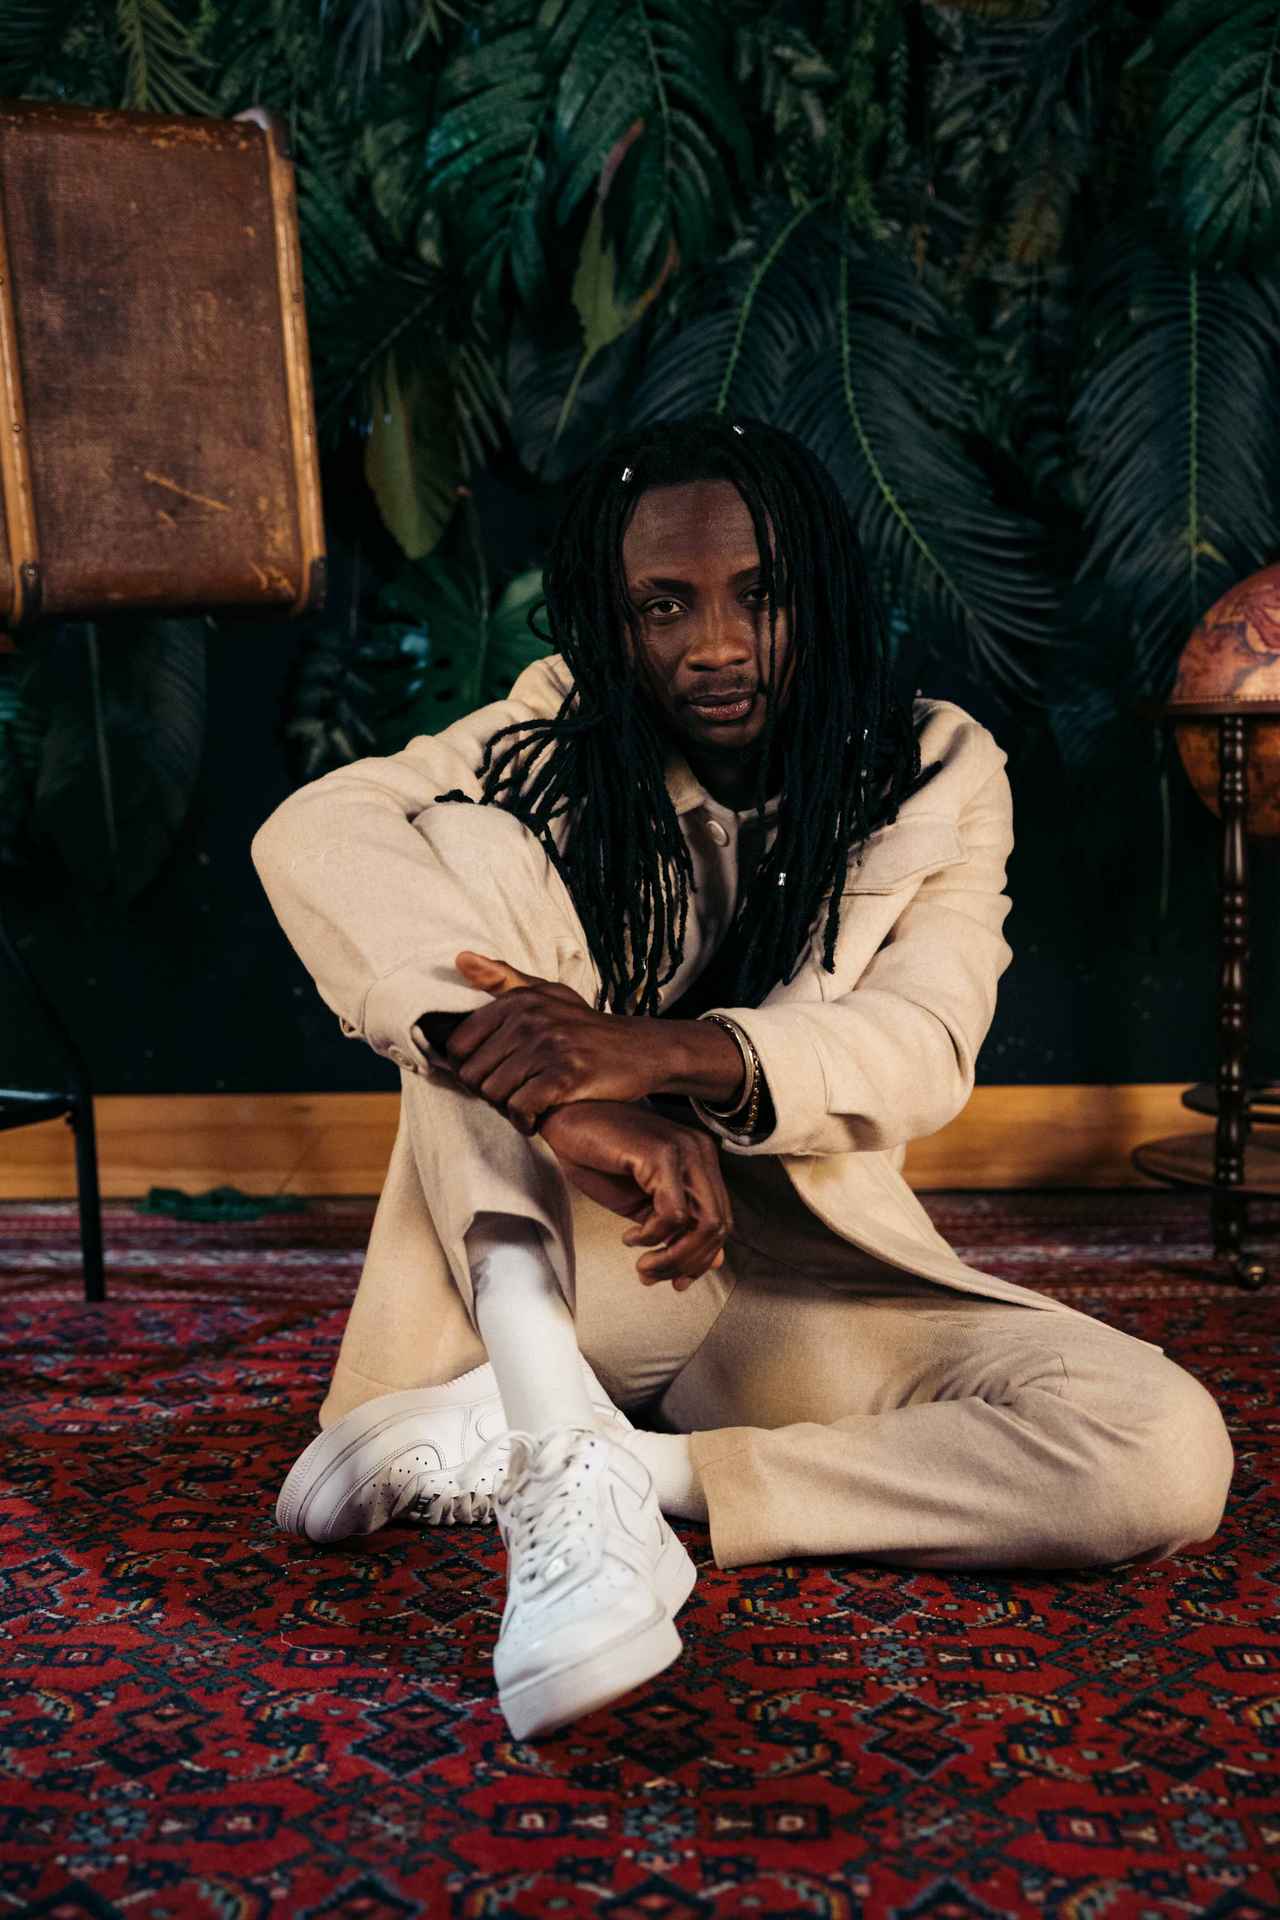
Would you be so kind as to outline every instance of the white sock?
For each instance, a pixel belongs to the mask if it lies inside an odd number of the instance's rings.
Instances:
[[[708,1506],[698,1474],[693,1464],[688,1436],[636,1430],[626,1435],[626,1445],[644,1464],[653,1476],[659,1505],[664,1515],[706,1523],[708,1519]]]
[[[575,1326],[546,1249],[544,1229],[528,1218],[494,1213],[478,1214],[464,1241],[473,1287],[476,1324],[494,1372],[509,1427],[535,1434],[566,1424],[594,1427],[596,1423],[577,1342]]]

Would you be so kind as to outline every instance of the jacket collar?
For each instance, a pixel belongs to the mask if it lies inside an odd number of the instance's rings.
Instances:
[[[665,766],[665,783],[676,814],[680,816],[708,805],[721,810],[736,813],[741,820],[755,819],[754,808],[732,809],[714,800],[692,770],[688,762],[677,749],[672,748],[668,754]],[[780,796],[774,795],[765,803],[764,820],[766,825],[772,824],[777,817]]]

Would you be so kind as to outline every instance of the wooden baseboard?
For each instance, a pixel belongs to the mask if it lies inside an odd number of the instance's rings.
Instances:
[[[138,1197],[157,1185],[196,1193],[227,1184],[249,1193],[371,1196],[379,1193],[396,1131],[399,1095],[386,1094],[103,1096],[95,1103],[101,1186],[105,1197]],[[1070,1187],[1153,1188],[1157,1184],[1131,1166],[1132,1148],[1156,1136],[1212,1129],[1212,1123],[1181,1106],[1182,1085],[978,1086],[964,1112],[939,1133],[909,1146],[904,1172],[915,1190]],[[76,1192],[73,1141],[65,1120],[0,1133],[0,1199],[63,1198]]]

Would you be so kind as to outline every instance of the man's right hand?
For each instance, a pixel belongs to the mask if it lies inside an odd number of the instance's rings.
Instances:
[[[670,1279],[676,1291],[684,1291],[696,1277],[722,1264],[724,1241],[732,1227],[732,1209],[720,1169],[717,1147],[711,1137],[631,1103],[582,1101],[560,1106],[544,1116],[539,1132],[558,1157],[567,1178],[591,1199],[636,1223],[622,1237],[625,1244],[652,1248],[637,1263],[637,1273],[646,1284]]]

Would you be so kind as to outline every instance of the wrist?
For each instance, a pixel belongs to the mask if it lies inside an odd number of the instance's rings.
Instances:
[[[711,1106],[730,1107],[742,1097],[745,1079],[742,1053],[730,1032],[709,1020],[652,1021],[652,1025],[665,1030],[662,1043],[651,1050],[655,1068],[652,1092],[683,1095],[700,1100]]]
[[[593,1117],[605,1117],[625,1107],[625,1102],[591,1100],[587,1101],[570,1101],[547,1109],[539,1118],[533,1129],[556,1151],[558,1138],[568,1140],[583,1124],[589,1124]]]

